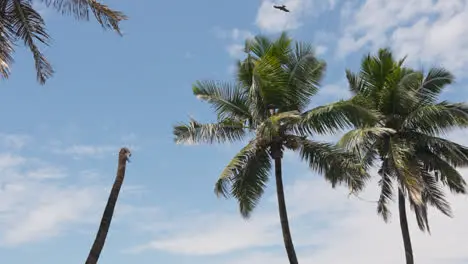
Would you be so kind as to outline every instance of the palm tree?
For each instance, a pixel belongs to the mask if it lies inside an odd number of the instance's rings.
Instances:
[[[237,63],[237,82],[228,83],[209,81],[197,81],[193,87],[194,95],[211,105],[217,114],[217,122],[209,124],[202,124],[192,119],[187,123],[177,124],[174,129],[176,143],[217,143],[239,141],[250,135],[250,140],[224,169],[215,185],[215,193],[219,196],[232,196],[237,199],[241,215],[245,218],[249,217],[262,196],[268,180],[273,161],[279,212],[285,248],[291,264],[298,264],[289,226],[283,186],[282,163],[283,151],[288,150],[298,152],[302,158],[314,170],[324,174],[325,178],[334,185],[342,183],[347,184],[353,192],[362,189],[367,174],[358,165],[353,156],[343,152],[334,145],[311,140],[306,137],[315,134],[322,134],[346,127],[357,121],[357,117],[366,117],[372,119],[373,115],[349,102],[340,102],[304,111],[316,91],[325,69],[325,63],[315,57],[312,47],[305,43],[297,42],[293,44],[284,32],[279,38],[273,41],[263,36],[257,36],[253,39],[246,41],[245,50],[248,58]]]
[[[127,160],[128,162],[131,155],[130,149],[124,147],[120,149],[118,159],[118,165],[117,174],[111,191],[103,214],[101,219],[100,226],[93,244],[85,263],[88,264],[95,264],[97,263],[104,246],[107,235],[109,230],[113,215],[116,204],[118,199],[119,193],[123,183],[125,175]]]
[[[24,45],[28,46],[33,55],[37,75],[37,79],[40,84],[45,84],[46,80],[52,76],[54,71],[51,65],[42,53],[37,45],[39,43],[49,46],[50,37],[47,32],[44,20],[38,11],[34,9],[32,0],[2,0],[0,3],[0,76],[4,78],[8,78],[10,74],[9,66],[13,61],[14,46],[19,41],[23,41]],[[120,34],[119,22],[128,18],[122,13],[111,9],[106,5],[100,3],[96,0],[37,0],[43,3],[48,7],[53,7],[62,14],[73,15],[76,19],[85,20],[89,19],[90,12],[92,12],[99,23],[104,28],[110,28]]]
[[[414,264],[413,254],[406,212],[406,199],[409,200],[410,207],[414,211],[419,229],[430,232],[427,211],[430,204],[447,216],[451,216],[451,210],[442,188],[445,184],[453,193],[466,193],[466,183],[455,167],[468,165],[468,148],[438,136],[453,129],[468,126],[468,106],[464,103],[452,103],[445,101],[438,101],[439,96],[447,85],[451,84],[454,79],[451,73],[442,68],[431,68],[426,74],[404,67],[404,58],[396,62],[390,50],[381,48],[376,56],[367,55],[363,58],[359,74],[347,70],[346,74],[353,97],[350,102],[375,111],[380,117],[378,121],[358,123],[355,129],[345,134],[339,143],[343,146],[355,151],[360,155],[365,166],[378,166],[380,178],[379,185],[381,189],[377,210],[386,222],[391,215],[387,206],[393,195],[395,182],[397,186],[400,223],[404,245],[407,264]]]

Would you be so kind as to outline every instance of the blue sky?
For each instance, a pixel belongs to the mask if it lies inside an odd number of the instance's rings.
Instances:
[[[398,0],[390,1],[376,0],[356,1],[280,0],[292,10],[286,15],[273,9],[271,0],[211,1],[109,1],[110,6],[124,11],[131,19],[122,25],[125,36],[121,38],[110,32],[105,32],[95,23],[79,23],[68,17],[63,17],[50,10],[41,8],[54,41],[52,46],[44,50],[56,70],[55,76],[43,87],[36,83],[31,54],[25,48],[18,48],[10,80],[2,80],[2,95],[0,99],[0,202],[0,254],[4,263],[83,263],[93,240],[115,171],[117,150],[123,145],[132,147],[133,155],[108,238],[100,263],[130,263],[279,264],[287,261],[284,253],[272,185],[268,190],[257,211],[249,221],[241,220],[234,201],[215,198],[213,185],[220,171],[241,145],[207,146],[178,146],[173,143],[172,124],[192,116],[202,121],[214,120],[210,109],[191,94],[191,83],[201,79],[231,80],[234,60],[240,56],[239,47],[247,37],[260,33],[274,35],[285,29],[296,39],[314,43],[319,56],[328,62],[327,75],[313,105],[323,104],[348,96],[344,75],[344,68],[357,69],[361,56],[380,47],[390,46],[399,57],[408,54],[408,64],[417,67],[444,66],[456,73],[457,81],[442,97],[455,101],[467,101],[468,33],[468,0]],[[317,175],[306,168],[293,153],[285,155],[286,198],[290,213],[292,230],[301,263],[402,263],[403,253],[397,219],[386,225],[375,213],[375,204],[348,197],[345,189],[333,190]],[[456,218],[451,219],[435,214],[432,219],[432,236],[421,234],[411,222],[416,260],[422,263],[460,263],[468,259],[467,243],[468,199],[464,197],[451,198]],[[454,131],[448,138],[468,145],[466,132]],[[361,195],[364,199],[375,200],[377,193],[374,183]],[[334,141],[338,135],[321,138]]]

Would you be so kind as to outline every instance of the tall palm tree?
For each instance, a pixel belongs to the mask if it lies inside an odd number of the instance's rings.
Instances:
[[[427,211],[430,204],[447,216],[451,216],[450,203],[446,200],[442,186],[447,186],[453,193],[466,193],[466,183],[455,167],[468,165],[468,148],[438,136],[455,128],[468,127],[468,105],[464,103],[451,103],[437,99],[446,86],[452,83],[454,79],[451,73],[442,68],[431,68],[426,74],[403,66],[405,58],[396,61],[389,49],[381,49],[376,56],[367,55],[363,58],[359,74],[346,71],[350,89],[355,96],[349,101],[375,111],[381,117],[376,121],[359,123],[355,129],[345,134],[339,143],[344,146],[359,153],[365,166],[379,166],[378,174],[382,177],[379,182],[381,190],[377,210],[386,222],[391,214],[387,206],[393,195],[395,183],[397,187],[400,222],[407,264],[414,264],[413,252],[408,225],[405,201],[409,200],[410,207],[414,211],[419,229],[430,232]]]
[[[19,41],[24,42],[24,45],[28,46],[33,55],[37,75],[37,79],[40,84],[45,84],[46,80],[53,75],[54,71],[51,65],[39,49],[38,43],[49,45],[50,37],[47,32],[44,20],[40,14],[33,6],[33,0],[0,0],[0,77],[8,78],[10,74],[9,66],[13,61],[14,46]],[[77,19],[83,20],[88,20],[91,11],[96,19],[103,28],[110,28],[120,34],[119,22],[128,18],[122,13],[111,9],[106,5],[100,3],[96,0],[36,0],[43,3],[48,7],[52,7],[63,14],[72,15]]]
[[[112,219],[115,207],[118,199],[119,193],[123,183],[125,175],[127,160],[128,162],[131,155],[131,151],[127,148],[121,148],[119,152],[118,161],[118,165],[117,174],[111,191],[103,214],[101,219],[100,226],[93,244],[85,263],[88,264],[95,264],[97,263],[104,246],[106,239],[110,226]]]
[[[263,36],[258,36],[246,42],[245,49],[248,58],[237,63],[237,82],[228,83],[209,81],[197,81],[193,87],[194,95],[211,105],[217,114],[217,122],[209,124],[202,124],[192,119],[187,123],[182,123],[173,127],[176,143],[219,143],[231,141],[239,141],[250,135],[250,140],[224,169],[215,185],[215,193],[219,196],[232,196],[237,199],[241,215],[245,218],[249,217],[262,196],[268,180],[273,160],[280,220],[285,248],[291,264],[298,263],[289,226],[283,186],[282,159],[284,150],[291,150],[299,153],[302,158],[312,169],[324,174],[325,178],[334,185],[342,183],[347,184],[353,192],[362,189],[367,174],[358,165],[353,156],[343,152],[332,144],[314,141],[306,137],[315,134],[322,134],[346,127],[359,118],[365,116],[370,119],[375,117],[367,111],[348,102],[339,102],[305,111],[312,97],[318,90],[318,86],[325,69],[325,63],[315,57],[312,47],[306,43],[296,42],[292,46],[292,42],[284,32],[279,38],[273,41]]]

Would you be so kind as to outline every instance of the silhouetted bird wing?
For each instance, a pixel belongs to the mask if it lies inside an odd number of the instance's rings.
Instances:
[[[277,9],[281,10],[285,12],[290,12],[285,6],[285,5],[280,6],[276,5],[272,6]]]

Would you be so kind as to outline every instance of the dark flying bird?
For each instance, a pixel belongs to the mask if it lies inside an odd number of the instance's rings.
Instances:
[[[280,6],[276,5],[272,6],[277,9],[281,10],[285,12],[290,12],[286,7],[285,5]]]

